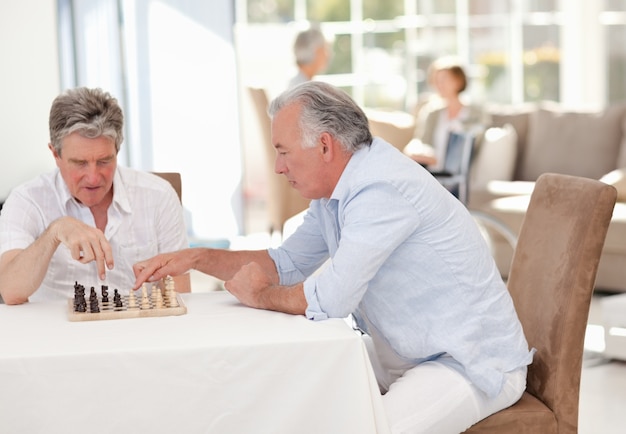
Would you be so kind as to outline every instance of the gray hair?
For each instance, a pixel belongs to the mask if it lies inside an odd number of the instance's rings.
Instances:
[[[300,104],[301,110],[299,123],[302,133],[302,148],[310,148],[315,146],[321,134],[325,132],[329,133],[339,141],[345,151],[352,153],[365,146],[370,146],[373,139],[369,127],[368,119],[362,109],[343,91],[329,84],[318,81],[311,81],[299,85],[284,92],[272,101],[267,112],[273,118],[276,113],[287,106],[294,104]]]
[[[321,47],[325,46],[327,43],[323,33],[317,28],[313,27],[305,31],[300,32],[297,36],[294,43],[293,49],[296,61],[296,64],[300,66],[309,64],[313,62],[315,58],[316,50]]]
[[[98,88],[92,89],[83,87],[68,90],[56,97],[51,106],[49,121],[50,142],[60,156],[62,149],[62,140],[67,136],[75,132],[87,138],[107,137],[114,141],[117,153],[123,140],[123,113],[115,98]]]

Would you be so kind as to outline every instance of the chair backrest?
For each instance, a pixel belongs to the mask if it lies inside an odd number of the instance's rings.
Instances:
[[[271,142],[271,121],[267,111],[269,103],[269,99],[265,90],[261,88],[248,87],[248,91],[252,100],[262,134],[263,147],[265,151],[267,163],[266,169],[268,176],[268,189],[267,202],[269,214],[270,226],[270,231],[274,230],[281,232],[284,224],[287,219],[297,214],[308,207],[310,201],[302,197],[299,192],[292,187],[283,175],[279,175],[274,172],[275,150]]]
[[[266,92],[263,88],[259,88],[249,87],[248,90],[254,106],[254,110],[259,121],[259,125],[263,138],[266,151],[268,146],[271,146],[271,123],[267,111],[269,104],[269,99]]]
[[[450,132],[449,134],[444,162],[443,171],[452,175],[465,175],[469,173],[475,138],[474,134],[455,132]]]
[[[559,433],[573,433],[577,432],[579,392],[585,333],[597,269],[616,198],[616,188],[595,180],[558,174],[544,174],[538,178],[521,228],[507,284],[530,346],[537,349],[533,362],[529,367],[526,391],[539,399],[553,411],[557,420]]]
[[[180,173],[176,172],[152,172],[153,174],[158,176],[168,181],[172,186],[176,192],[182,204],[182,181]]]

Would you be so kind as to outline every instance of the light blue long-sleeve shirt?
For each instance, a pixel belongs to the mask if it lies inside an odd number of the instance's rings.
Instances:
[[[377,137],[371,146],[357,151],[351,158],[330,199],[313,200],[301,226],[277,249],[270,249],[270,254],[276,264],[281,284],[289,285],[304,281],[308,318],[318,320],[334,317],[343,318],[353,314],[360,328],[382,340],[401,358],[414,364],[446,354],[455,362],[451,364],[491,397],[501,390],[504,373],[529,364],[532,358],[511,298],[485,242],[467,209],[435,180],[429,172]],[[312,273],[330,257],[332,261],[319,273]]]

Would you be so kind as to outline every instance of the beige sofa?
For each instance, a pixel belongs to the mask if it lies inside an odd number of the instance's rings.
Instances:
[[[488,106],[492,118],[492,123],[475,154],[470,182],[469,208],[488,214],[503,223],[515,233],[519,231],[535,180],[543,173],[552,172],[598,179],[614,185],[618,191],[618,199],[608,232],[598,272],[596,285],[598,289],[626,293],[626,104],[612,105],[601,111],[566,110],[553,102],[518,106]],[[405,116],[398,116],[399,122],[392,115],[369,111],[372,133],[386,139],[401,149],[411,139],[412,129]],[[503,236],[489,229],[494,257],[504,277],[508,276],[513,249]]]

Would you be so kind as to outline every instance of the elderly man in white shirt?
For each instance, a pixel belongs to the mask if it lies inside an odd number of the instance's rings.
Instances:
[[[123,138],[123,114],[115,98],[99,89],[76,88],[59,95],[53,102],[50,113],[50,148],[58,168],[13,189],[6,201],[0,215],[0,294],[6,304],[18,304],[35,300],[66,299],[73,296],[74,283],[78,282],[88,287],[103,284],[124,290],[132,289],[134,281],[133,264],[139,260],[158,253],[174,251],[188,246],[182,207],[175,192],[169,183],[155,175],[117,166],[117,157]],[[189,275],[175,277],[177,291],[190,291]]]

